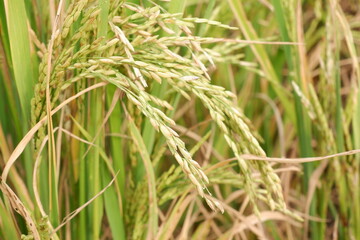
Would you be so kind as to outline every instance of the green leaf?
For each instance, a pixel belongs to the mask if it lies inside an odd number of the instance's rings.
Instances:
[[[33,96],[34,86],[34,74],[31,60],[32,58],[30,50],[30,42],[27,22],[27,18],[24,1],[22,0],[5,0],[5,9],[9,36],[10,48],[14,78],[19,96],[24,118],[27,124],[30,123],[30,103]]]

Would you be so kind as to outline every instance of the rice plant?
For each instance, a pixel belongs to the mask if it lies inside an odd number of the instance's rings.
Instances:
[[[360,75],[357,53],[359,40],[358,5],[354,1],[320,0],[311,1],[289,0],[256,1],[176,0],[167,1],[133,0],[41,0],[35,1],[5,0],[0,2],[0,95],[0,164],[1,168],[0,239],[294,239],[360,239],[360,188],[359,184],[360,120],[358,83]]]

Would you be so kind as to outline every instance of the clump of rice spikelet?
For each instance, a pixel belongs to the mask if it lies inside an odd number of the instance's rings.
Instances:
[[[72,3],[69,7],[60,31],[55,32],[54,50],[63,49],[58,55],[53,57],[52,70],[53,68],[49,83],[51,90],[51,104],[54,105],[54,102],[58,99],[60,92],[58,87],[61,85],[66,73],[66,69],[70,66],[71,61],[75,59],[73,55],[72,56],[73,47],[71,46],[66,49],[62,46],[63,40],[67,37],[71,26],[79,17],[88,1],[86,0],[82,0],[76,3]],[[31,121],[34,126],[40,119],[44,117],[46,113],[45,108],[46,76],[47,63],[49,56],[48,52],[46,51],[39,66],[39,80],[35,87],[35,92],[34,97],[31,101]],[[45,127],[41,127],[34,137],[34,149],[35,157],[42,141],[45,136]],[[87,23],[87,21],[91,21],[95,19],[97,15],[90,17],[95,8],[89,10],[82,20],[83,26],[76,32],[79,33],[84,30],[86,30],[82,28],[92,25]],[[72,36],[72,42],[77,42],[80,38],[79,34]],[[82,53],[81,49],[78,54],[79,55],[83,54]]]
[[[161,108],[173,109],[171,105],[166,101],[153,96],[146,91],[146,87],[154,82],[160,83],[166,81],[171,89],[188,99],[193,95],[200,99],[209,112],[212,118],[224,135],[227,143],[238,160],[240,171],[243,176],[243,186],[253,202],[263,197],[258,191],[258,184],[252,179],[251,175],[254,169],[260,171],[262,183],[265,187],[266,200],[271,207],[285,211],[280,182],[278,177],[267,162],[253,161],[247,161],[241,158],[241,154],[249,153],[261,156],[266,156],[264,152],[248,126],[248,120],[244,115],[231,101],[233,94],[221,87],[210,84],[210,77],[207,71],[206,62],[213,64],[217,60],[222,60],[215,51],[205,49],[202,44],[219,41],[211,38],[202,38],[193,36],[191,30],[195,23],[203,23],[225,28],[232,28],[217,22],[194,18],[183,19],[177,14],[162,13],[159,7],[143,8],[134,4],[124,4],[120,1],[115,0],[110,2],[111,9],[110,13],[108,39],[99,38],[94,40],[96,30],[96,23],[99,13],[99,8],[91,1],[82,0],[70,7],[61,28],[55,40],[56,54],[53,58],[52,74],[50,80],[52,97],[51,101],[54,105],[60,94],[76,82],[94,78],[114,84],[123,91],[129,102],[139,110],[150,122],[154,128],[165,137],[168,148],[180,166],[184,173],[211,208],[223,210],[221,206],[215,199],[206,196],[211,195],[207,188],[209,180],[201,168],[192,158],[180,136],[170,127],[176,123],[164,113]],[[49,56],[45,53],[40,68],[40,77],[35,89],[35,97],[32,102],[32,123],[34,124],[44,116],[45,98],[45,78],[46,60]],[[160,37],[158,32],[161,28],[170,35],[174,34],[169,25],[176,24],[186,37],[171,36]],[[183,46],[189,49],[192,56],[191,60],[171,50],[178,46]],[[83,16],[79,29],[73,33],[69,31],[81,12]],[[35,139],[35,153],[38,148],[39,140],[45,136],[45,130],[41,129]],[[239,48],[239,43],[218,43],[235,50]],[[119,14],[124,7],[135,13],[125,17]],[[74,44],[79,44],[80,48],[76,53],[73,48]]]

